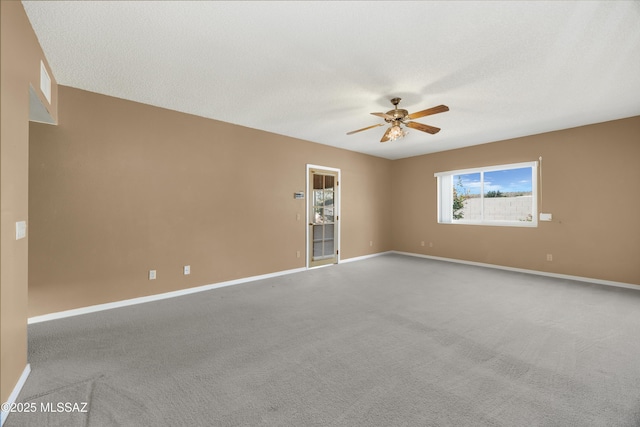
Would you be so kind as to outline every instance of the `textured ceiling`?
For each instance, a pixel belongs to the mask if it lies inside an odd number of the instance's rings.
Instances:
[[[626,117],[640,115],[640,2],[634,1],[389,2],[299,1],[224,2],[22,1],[56,78],[60,84],[387,158],[395,159]],[[449,105],[451,111],[415,120],[442,128],[435,136],[412,129],[405,138],[380,144],[386,125],[347,137],[346,132],[383,122],[369,113],[391,110],[390,98],[402,97],[401,107],[413,112],[441,104]]]

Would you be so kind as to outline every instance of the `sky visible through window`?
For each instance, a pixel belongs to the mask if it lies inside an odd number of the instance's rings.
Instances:
[[[485,194],[490,191],[499,191],[503,193],[532,193],[532,172],[530,167],[484,172],[484,190]],[[479,195],[481,191],[481,173],[471,173],[469,174],[454,175],[454,186],[461,184],[466,194],[473,195]]]

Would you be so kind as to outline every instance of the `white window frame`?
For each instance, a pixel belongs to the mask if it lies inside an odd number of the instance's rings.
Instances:
[[[437,179],[437,201],[438,223],[447,224],[460,224],[479,225],[500,226],[523,227],[537,227],[538,223],[538,205],[537,201],[538,195],[538,161],[528,162],[498,165],[450,171],[440,172],[433,174]],[[484,173],[488,172],[513,169],[518,169],[521,168],[532,168],[532,221],[514,221],[484,220],[484,211],[482,213],[483,219],[477,220],[453,219],[453,188],[454,186],[453,177],[457,175],[480,173],[481,177],[481,181],[484,185]],[[484,201],[484,187],[481,190],[481,199]],[[484,210],[484,203],[482,203],[482,210]]]

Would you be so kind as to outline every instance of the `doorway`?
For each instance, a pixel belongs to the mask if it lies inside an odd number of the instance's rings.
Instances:
[[[308,185],[308,195],[307,216],[308,220],[307,243],[307,260],[309,268],[338,263],[339,259],[339,187],[340,169],[308,165],[307,169]]]

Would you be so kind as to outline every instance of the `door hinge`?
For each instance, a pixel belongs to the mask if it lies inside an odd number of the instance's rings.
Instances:
[[[339,220],[339,216],[336,216],[336,220]]]
[[[336,254],[339,254],[339,250],[336,250]]]

